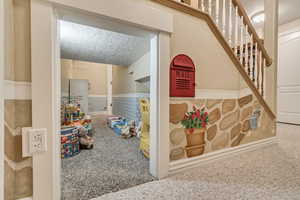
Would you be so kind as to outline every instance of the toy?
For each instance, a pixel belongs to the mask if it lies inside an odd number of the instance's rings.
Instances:
[[[140,149],[143,153],[146,158],[149,158],[150,154],[149,152],[150,150],[150,137],[149,133],[150,127],[150,104],[148,99],[140,99],[140,108],[142,124],[141,126],[140,141]]]
[[[80,139],[79,137],[80,147],[82,149],[93,149],[94,145],[94,139],[92,137],[88,136],[88,130],[84,127],[83,126],[79,128],[79,133]]]
[[[130,131],[130,127],[128,125],[124,126],[121,130],[121,136],[124,138],[130,138],[131,136]]]
[[[129,123],[129,131],[131,136],[136,136],[136,122],[133,120],[132,119]]]
[[[69,128],[62,129],[61,132],[61,158],[69,158],[78,155],[80,152],[79,137],[78,133],[78,129],[74,127],[67,127]]]

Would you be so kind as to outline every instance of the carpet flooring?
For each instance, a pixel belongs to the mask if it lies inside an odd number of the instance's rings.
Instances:
[[[149,173],[149,161],[138,151],[139,142],[137,138],[124,139],[115,135],[113,131],[105,125],[103,118],[98,117],[93,119],[93,124],[95,128],[95,144],[93,150],[83,150],[79,155],[72,158],[62,160],[62,200],[87,200],[107,193],[114,192],[125,189],[148,182],[155,180]]]
[[[118,192],[105,195],[94,200],[203,200],[296,200],[300,200],[300,126],[295,126],[280,124],[278,126],[278,133],[279,143],[258,150],[240,154],[215,162],[209,163],[205,165],[165,179],[144,184],[140,186]]]

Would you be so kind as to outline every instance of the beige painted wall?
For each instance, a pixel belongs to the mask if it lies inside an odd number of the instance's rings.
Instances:
[[[149,93],[150,91],[148,87],[147,88],[147,84],[149,84],[150,78],[149,80],[150,75],[150,52],[148,52],[137,60],[132,65],[128,67],[118,66],[113,66],[113,79],[112,77],[113,82],[112,87],[113,89],[112,94],[114,95],[118,94],[135,93]],[[144,80],[147,76],[148,80]]]
[[[105,64],[94,63],[74,60],[66,59],[61,59],[61,80],[62,92],[68,92],[68,79],[86,79],[90,81],[90,85],[89,95],[107,95],[107,69]],[[117,66],[113,66],[113,89],[112,93],[115,94],[138,93],[148,93],[149,89],[145,85],[145,83],[139,82],[135,80],[149,75],[150,71],[146,68],[149,68],[149,59],[143,57],[137,61],[133,66],[129,67]],[[134,73],[128,73],[132,71]]]
[[[31,39],[30,30],[30,6],[29,1],[25,0],[14,0],[14,19],[15,23],[14,29],[16,34],[15,37],[15,78],[16,80],[29,81],[31,80],[31,42],[30,37]]]
[[[121,94],[130,93],[134,93],[135,91],[134,79],[133,76],[128,73],[128,67],[118,66],[113,66],[112,71],[113,74],[112,77],[113,82],[112,87],[112,94]]]
[[[107,65],[105,64],[94,63],[74,60],[65,59],[61,59],[61,73],[62,91],[67,93],[68,89],[68,79],[84,79],[89,80],[90,86],[89,94],[92,95],[106,95],[107,93]]]
[[[6,8],[6,20],[5,24],[6,30],[5,30],[7,38],[5,41],[7,50],[5,76],[5,80],[26,81],[31,81],[31,59],[30,48],[31,50],[30,41],[30,0],[5,0]]]
[[[174,15],[174,31],[171,37],[171,52],[172,58],[178,54],[183,53],[189,55],[195,62],[197,72],[196,75],[196,84],[198,89],[209,89],[240,90],[240,78],[236,70],[228,56],[204,21],[199,19],[165,7],[153,2],[149,0],[139,0],[159,9],[164,10]]]
[[[112,71],[113,71],[113,75],[112,80],[113,80],[112,89],[112,94],[114,95],[118,94],[137,93],[148,93],[150,92],[148,88],[142,83],[135,81],[135,76],[134,78],[133,74],[129,73],[130,71],[128,67],[118,66],[113,66]]]
[[[5,38],[6,36],[5,45],[6,49],[5,54],[5,74],[4,78],[7,80],[15,80],[14,68],[15,58],[15,54],[14,49],[15,51],[14,45],[15,41],[14,24],[14,9],[13,0],[6,0],[8,1],[4,1],[5,5],[5,11],[6,9],[5,17],[6,15],[5,22]]]
[[[134,80],[139,80],[144,78],[150,76],[150,52],[148,52],[140,58],[130,66],[129,65],[128,71],[132,73]]]
[[[5,181],[4,185],[5,189],[4,200],[13,200],[22,198],[32,196],[32,186],[33,182],[32,175],[32,162],[31,158],[22,158],[22,147],[20,130],[24,127],[32,127],[32,113],[31,109],[32,105],[32,100],[10,99],[5,99],[4,112],[5,130],[4,134],[5,140],[5,173]],[[5,0],[5,33],[6,37],[5,44],[6,48],[5,63],[5,80],[16,81],[20,82],[21,81],[31,82],[31,69],[30,24],[30,0]]]

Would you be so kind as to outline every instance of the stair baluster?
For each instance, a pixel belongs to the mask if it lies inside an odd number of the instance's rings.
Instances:
[[[215,13],[216,19],[215,19],[217,27],[219,27],[220,23],[219,25],[220,21],[219,23],[219,19],[220,15],[219,17],[220,9],[220,0],[216,0]]]
[[[208,3],[208,12],[211,17],[212,15],[212,0],[209,0]]]
[[[250,73],[249,75],[249,62],[248,64],[249,60],[248,41],[248,27],[246,24],[245,29],[245,33],[243,34],[245,34],[244,38],[245,36],[245,41],[243,47],[244,45],[245,53],[245,57],[244,55],[245,60],[244,65],[246,71],[249,77]]]
[[[241,36],[240,41],[240,62],[244,67],[243,63],[244,57],[244,46],[243,48],[244,40],[244,29],[243,31],[244,27],[243,20],[243,15],[240,19],[240,27],[241,25],[240,30],[240,38]]]
[[[264,75],[265,77],[264,70],[265,66],[266,68],[266,60],[264,57],[263,59],[262,73],[262,77],[261,90],[261,94],[263,98],[264,96],[264,84],[265,78]]]
[[[228,21],[229,25],[229,29],[228,34],[229,39],[228,42],[230,47],[232,47],[233,43],[232,45],[232,32],[233,34],[232,25],[232,0],[229,0],[229,23]]]
[[[239,35],[238,27],[239,29],[239,20],[238,7],[236,7],[235,10],[235,42],[234,47],[237,58],[238,56],[238,49],[239,43],[238,41],[239,37],[238,33]]]
[[[249,60],[250,66],[249,65],[250,69],[250,78],[253,82],[255,85],[255,74],[254,76],[255,71],[254,68],[255,68],[254,64],[253,51],[253,34],[251,34],[250,37],[250,62]]]
[[[215,24],[210,26],[216,36],[235,64],[237,68],[244,78],[248,85],[252,90],[260,102],[268,112],[272,118],[276,118],[274,114],[263,99],[265,83],[265,67],[272,65],[272,60],[269,56],[253,26],[245,10],[239,0],[152,0],[173,8],[180,10],[183,12],[205,20],[209,23],[213,22]],[[230,54],[235,55],[236,59],[231,56]],[[188,6],[182,4],[182,3],[190,5]],[[229,46],[232,51],[228,50]],[[223,43],[227,41],[227,45]]]
[[[223,0],[223,4],[222,9],[223,10],[222,13],[223,14],[222,21],[222,29],[223,35],[226,39],[226,1],[228,0]]]

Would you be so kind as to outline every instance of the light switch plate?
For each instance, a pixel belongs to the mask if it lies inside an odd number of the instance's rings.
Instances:
[[[44,152],[48,149],[47,148],[46,141],[47,129],[31,129],[29,132],[29,141],[30,143],[29,148],[29,152],[32,154]]]
[[[22,153],[23,157],[28,157],[33,155],[34,154],[43,152],[47,151],[47,144],[46,140],[47,134],[47,129],[43,128],[42,129],[22,128]]]

